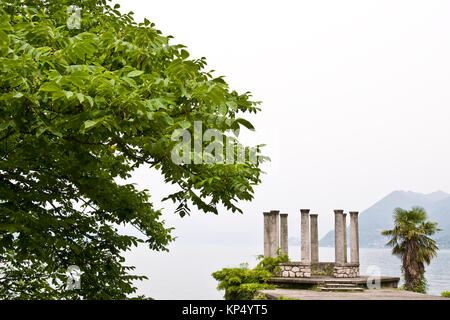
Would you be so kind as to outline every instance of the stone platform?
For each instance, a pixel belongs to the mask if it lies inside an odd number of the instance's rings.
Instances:
[[[418,293],[396,289],[387,289],[369,290],[367,289],[362,292],[327,292],[310,290],[288,289],[277,288],[273,290],[262,290],[258,292],[263,294],[269,299],[273,299],[278,300],[282,295],[284,298],[306,300],[445,300],[450,301],[449,298]]]
[[[308,278],[291,278],[275,277],[271,278],[268,282],[277,286],[281,288],[295,288],[299,289],[303,288],[308,289],[317,286],[321,286],[328,283],[352,284],[358,287],[367,288],[367,282],[368,276],[361,276],[354,278],[336,278],[332,276],[318,275],[312,275]],[[380,281],[381,288],[397,288],[400,279],[397,277],[391,277],[381,276]]]

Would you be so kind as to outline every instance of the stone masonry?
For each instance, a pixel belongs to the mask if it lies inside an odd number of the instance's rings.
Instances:
[[[335,265],[333,269],[333,276],[337,278],[354,278],[359,277],[359,264],[355,264],[348,263],[341,265]]]
[[[310,263],[294,262],[290,262],[288,263],[281,263],[279,264],[280,270],[277,276],[285,278],[307,278],[311,277],[311,267]]]

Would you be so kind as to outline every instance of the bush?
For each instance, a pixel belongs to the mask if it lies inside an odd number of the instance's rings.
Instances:
[[[450,291],[443,291],[441,294],[442,297],[445,297],[450,298]]]
[[[225,290],[224,298],[227,300],[248,300],[253,299],[256,291],[273,287],[266,283],[268,279],[272,277],[273,274],[260,268],[250,269],[243,267],[238,268],[225,268],[219,271],[214,272],[212,275],[219,283],[217,288],[220,290]]]
[[[326,267],[323,271],[321,270],[311,270],[311,274],[314,275],[320,275],[333,276],[334,273],[333,268],[330,267]]]
[[[281,294],[278,300],[300,300],[302,299],[293,298],[289,298],[282,295]]]
[[[423,274],[419,284],[413,286],[412,291],[414,292],[426,294],[427,292],[428,286],[428,282],[424,274]],[[408,290],[404,276],[403,274],[403,279],[405,282],[400,288],[400,289],[404,290]],[[403,273],[403,269],[402,267],[402,271]]]
[[[259,299],[262,297],[256,294],[258,290],[271,289],[275,287],[266,282],[279,270],[278,264],[282,262],[288,262],[289,260],[288,255],[280,255],[277,257],[265,257],[261,255],[256,258],[261,260],[255,268],[251,269],[248,268],[248,264],[241,264],[239,268],[224,268],[211,274],[219,283],[217,289],[220,290],[225,290],[224,298],[227,300],[244,300]]]
[[[420,284],[413,287],[413,291],[416,292],[426,294],[427,292],[428,284],[427,280],[424,275],[423,275],[421,279],[421,283]]]
[[[259,255],[256,259],[261,260],[258,264],[256,268],[261,268],[270,272],[273,274],[277,273],[280,269],[278,265],[281,263],[285,262],[289,262],[289,260],[288,255],[284,254],[281,254],[280,250],[278,250],[278,256],[276,257],[264,257],[264,255]]]
[[[268,300],[268,299],[266,295],[262,293],[257,293],[253,296],[252,300]]]

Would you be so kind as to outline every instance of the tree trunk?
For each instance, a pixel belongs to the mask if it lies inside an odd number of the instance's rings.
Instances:
[[[417,260],[417,242],[413,238],[406,241],[406,251],[403,257],[403,261],[402,262],[405,280],[405,285],[407,290],[412,291],[414,290],[414,287],[421,286],[422,278],[424,274],[424,268],[423,264]]]

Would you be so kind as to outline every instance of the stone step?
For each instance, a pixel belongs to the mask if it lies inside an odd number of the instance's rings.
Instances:
[[[354,291],[355,292],[360,292],[364,291],[362,288],[358,287],[324,287],[320,287],[318,288],[322,291],[334,292],[332,291],[341,291],[350,292]]]
[[[329,282],[325,282],[325,287],[333,288],[334,287],[356,287],[356,284],[352,283],[337,283]]]

